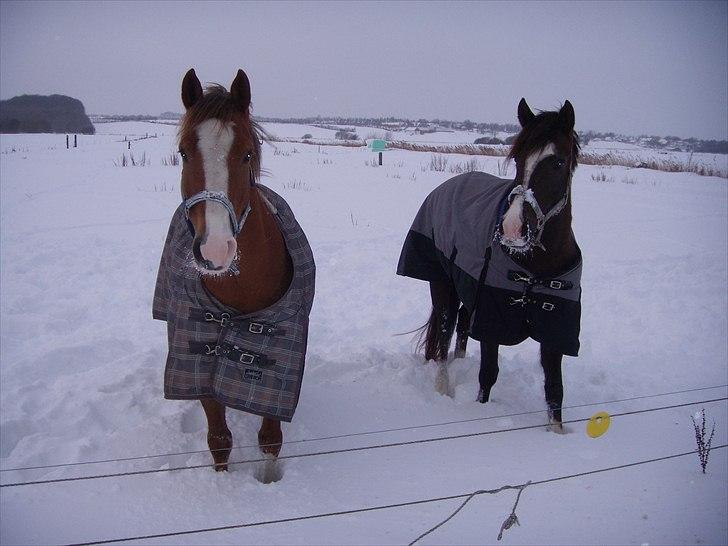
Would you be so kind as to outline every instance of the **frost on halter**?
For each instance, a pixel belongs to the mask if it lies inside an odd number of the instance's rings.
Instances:
[[[532,231],[528,223],[524,222],[526,225],[526,236],[513,240],[505,237],[502,232],[502,228],[497,231],[494,240],[502,245],[508,250],[510,254],[518,254],[522,255],[529,252],[534,248],[540,248],[545,251],[545,248],[541,242],[541,238],[546,224],[549,220],[559,214],[565,207],[569,199],[570,187],[570,183],[565,193],[561,199],[545,214],[543,212],[531,188],[527,189],[520,185],[515,186],[508,197],[509,204],[512,204],[516,197],[522,197],[524,203],[528,203],[536,217],[536,226],[535,231]]]
[[[495,234],[494,241],[499,243],[507,249],[509,254],[524,255],[530,252],[534,246],[543,248],[540,242],[540,230],[534,234],[529,224],[525,222],[526,232],[525,237],[521,237],[517,239],[512,239],[505,237],[502,226]],[[534,211],[539,221],[543,215],[531,188],[527,189],[520,185],[516,185],[508,196],[509,205],[512,205],[517,197],[522,197],[522,201],[521,208],[524,203],[528,203]],[[521,218],[523,213],[521,210]]]

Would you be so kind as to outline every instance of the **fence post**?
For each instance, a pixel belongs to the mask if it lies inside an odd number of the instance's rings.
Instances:
[[[69,141],[69,136],[67,133],[66,138],[66,148],[68,149],[70,148]]]
[[[77,146],[77,135],[74,135],[74,148],[78,147]]]
[[[379,152],[378,154],[378,158],[379,166],[382,166],[383,160],[382,152]]]
[[[128,148],[130,151],[131,145],[131,141],[128,141]]]

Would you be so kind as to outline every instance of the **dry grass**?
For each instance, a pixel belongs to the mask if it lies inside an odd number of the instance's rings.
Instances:
[[[452,173],[459,174],[470,172],[480,171],[484,170],[480,163],[474,158],[472,158],[462,163],[460,162],[451,164],[448,170]]]
[[[124,152],[118,160],[114,160],[114,165],[119,167],[136,166],[145,166],[151,163],[150,162],[147,157],[146,152],[143,152],[140,157],[136,157],[130,152],[128,157]]]
[[[689,172],[704,176],[712,176],[724,178],[728,178],[728,170],[715,165],[693,162],[691,158],[684,162],[673,159],[647,158],[612,153],[600,154],[592,152],[582,152],[579,157],[579,163],[586,165],[619,166],[631,168],[643,168],[666,172]],[[506,157],[510,147],[468,144],[452,145],[435,145],[414,143],[399,141],[387,142],[388,149],[399,149],[418,152],[427,152],[435,154],[458,154],[475,156]],[[366,144],[362,141],[320,141],[292,139],[281,139],[288,142],[297,142],[330,146],[361,147]],[[504,165],[499,164],[499,172],[506,169]],[[430,170],[439,170],[431,167]]]
[[[447,167],[448,162],[448,158],[444,155],[440,154],[432,154],[430,160],[429,169],[430,171],[445,172]]]
[[[686,163],[670,158],[661,159],[659,158],[645,158],[611,153],[603,154],[598,154],[591,152],[585,152],[580,154],[579,163],[586,165],[615,166],[620,166],[632,168],[642,168],[656,170],[666,172],[691,172],[703,176],[712,176],[728,178],[728,172],[724,169],[714,166],[693,162],[691,156]]]
[[[163,166],[178,166],[179,164],[179,157],[177,153],[173,152],[171,152],[168,156],[162,157],[161,161]]]
[[[389,148],[393,148],[419,152],[427,152],[443,154],[452,154],[475,155],[498,157],[503,157],[507,155],[509,149],[506,147],[499,147],[469,144],[449,145],[434,145],[422,144],[399,141],[394,141],[387,144]]]

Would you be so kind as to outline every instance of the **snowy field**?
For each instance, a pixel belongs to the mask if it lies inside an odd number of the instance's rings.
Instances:
[[[454,173],[430,171],[431,153],[386,151],[381,168],[366,149],[283,143],[264,146],[265,183],[289,202],[311,242],[317,262],[317,293],[312,314],[306,374],[297,415],[284,429],[286,456],[469,434],[461,438],[284,460],[283,481],[266,486],[256,480],[256,463],[234,465],[227,474],[203,468],[120,477],[0,488],[0,544],[57,544],[107,540],[269,521],[437,498],[572,475],[688,452],[696,448],[691,417],[702,408],[716,425],[713,446],[728,444],[728,324],[728,182],[723,178],[618,167],[579,166],[574,177],[574,230],[584,253],[582,348],[579,358],[564,358],[565,420],[580,420],[604,410],[615,416],[606,435],[594,440],[585,434],[585,422],[569,423],[567,435],[547,433],[537,344],[501,348],[501,372],[489,405],[476,404],[479,347],[471,340],[467,358],[452,363],[453,399],[434,393],[434,367],[413,354],[412,335],[395,336],[424,324],[430,310],[427,284],[394,275],[402,241],[423,197]],[[159,257],[171,214],[179,202],[179,167],[161,164],[175,149],[173,126],[145,123],[99,123],[96,136],[79,136],[79,148],[66,151],[64,135],[1,135],[0,153],[0,484],[208,464],[205,418],[198,402],[163,400],[162,377],[166,348],[166,324],[151,319],[151,299]],[[696,454],[530,486],[523,491],[516,513],[521,524],[504,532],[502,544],[728,544],[728,448],[713,451],[704,476]],[[444,520],[464,499],[450,500],[300,521],[132,541],[139,544],[404,544]],[[515,500],[515,491],[474,497],[456,517],[420,541],[424,544],[493,543]],[[231,410],[228,417],[237,447],[230,460],[256,459],[259,418]],[[330,138],[320,128],[278,124],[268,127],[276,136]],[[7,469],[151,455],[158,458],[28,470]],[[498,175],[500,158],[477,157],[478,169]],[[131,153],[144,166],[116,166]],[[450,155],[448,170],[472,158]],[[157,134],[128,146],[123,139]],[[725,165],[725,155],[707,159]]]

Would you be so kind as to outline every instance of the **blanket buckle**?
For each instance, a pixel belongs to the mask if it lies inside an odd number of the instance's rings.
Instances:
[[[230,322],[230,314],[225,312],[221,313],[220,319],[216,319],[213,313],[205,312],[205,320],[208,322],[217,322],[223,327],[227,326]]]
[[[239,360],[240,363],[247,365],[253,364],[255,360],[255,356],[249,353],[241,353]]]
[[[264,325],[260,323],[252,322],[249,324],[248,331],[251,333],[258,334],[262,334],[264,331]]]
[[[208,343],[204,347],[206,356],[207,355],[221,356],[220,350],[220,346],[216,345],[215,345],[213,349]]]

